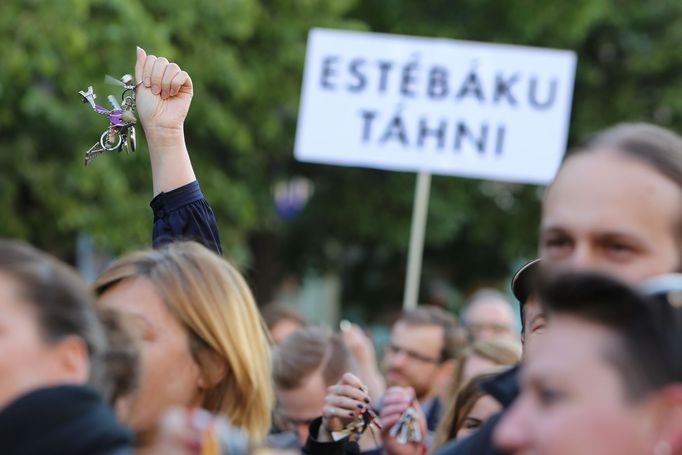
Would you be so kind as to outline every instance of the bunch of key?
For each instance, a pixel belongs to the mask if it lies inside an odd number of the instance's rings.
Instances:
[[[354,419],[350,422],[340,431],[332,432],[332,438],[335,442],[348,437],[351,439],[359,440],[366,430],[373,426],[381,432],[382,427],[376,414],[371,408],[367,387],[363,385],[357,388],[366,395],[365,403],[367,403],[362,412],[356,415]]]
[[[112,94],[107,98],[113,109],[108,109],[95,103],[96,95],[91,85],[86,91],[79,92],[84,102],[89,103],[95,112],[108,118],[109,126],[101,135],[99,140],[85,153],[85,165],[87,166],[90,162],[103,153],[109,151],[123,151],[127,153],[134,152],[136,147],[136,135],[134,126],[136,122],[135,109],[135,91],[140,82],[135,83],[133,76],[127,74],[119,79],[106,75],[105,82],[122,87],[121,104]]]
[[[364,411],[356,416],[354,420],[349,423],[343,430],[331,433],[334,441],[338,441],[347,437],[354,436],[357,441],[370,426],[375,426],[380,432],[382,429],[376,414],[367,406]]]
[[[409,442],[421,442],[423,438],[422,432],[420,428],[416,407],[410,406],[401,416],[397,422],[392,426],[389,432],[389,436],[395,438],[399,444],[406,444]]]

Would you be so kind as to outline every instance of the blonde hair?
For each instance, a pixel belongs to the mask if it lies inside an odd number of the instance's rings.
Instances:
[[[196,242],[175,242],[155,250],[133,252],[114,262],[94,283],[95,293],[99,296],[112,286],[128,278],[143,277],[152,282],[164,302],[174,315],[187,327],[190,334],[190,350],[201,368],[200,355],[202,349],[208,349],[218,355],[227,368],[225,377],[204,395],[203,408],[226,416],[234,425],[242,427],[255,442],[264,438],[270,427],[273,398],[269,338],[251,292],[242,275],[227,261]]]

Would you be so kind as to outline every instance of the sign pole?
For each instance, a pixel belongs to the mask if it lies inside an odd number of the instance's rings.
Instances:
[[[425,171],[420,171],[417,175],[415,195],[413,210],[409,248],[403,307],[406,310],[411,310],[417,308],[417,303],[420,281],[424,242],[430,190],[431,174]]]

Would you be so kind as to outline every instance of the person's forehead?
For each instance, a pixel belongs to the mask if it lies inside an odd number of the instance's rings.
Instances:
[[[527,323],[531,321],[536,317],[544,314],[544,310],[541,304],[535,295],[531,294],[523,305],[522,309],[524,318]]]
[[[173,318],[171,313],[163,302],[153,283],[146,278],[138,277],[123,280],[105,291],[98,299],[98,305],[105,307],[124,314],[127,316],[145,321],[152,326],[163,324]]]
[[[429,338],[440,339],[443,335],[443,327],[437,324],[408,322],[400,320],[394,324],[391,332],[392,338],[410,339],[411,338]]]
[[[25,299],[23,287],[18,280],[9,274],[0,272],[0,317],[4,316],[9,317],[24,317],[28,316],[29,319],[34,319],[37,315],[37,310],[36,306]]]
[[[297,389],[290,390],[276,389],[279,410],[288,417],[303,420],[314,418],[321,414],[327,390],[327,386],[324,381],[321,371],[316,371],[308,377],[303,380],[301,385]]]
[[[464,360],[462,375],[462,380],[466,381],[477,375],[494,368],[497,364],[493,361],[475,354],[472,354]]]
[[[673,226],[672,220],[679,216],[679,209],[681,198],[680,190],[676,184],[648,165],[619,153],[613,152],[582,153],[567,160],[547,192],[543,207],[542,230],[561,228],[622,232],[638,235],[643,231],[663,225],[671,230]]]
[[[427,355],[437,355],[438,351],[442,348],[443,340],[443,327],[435,324],[407,323],[403,321],[398,321],[393,327],[391,334],[391,342],[404,349],[409,349]]]
[[[540,377],[564,377],[584,374],[589,369],[602,362],[602,355],[614,338],[612,333],[600,325],[575,317],[564,315],[555,315],[550,318],[549,328],[543,336],[543,341],[537,347],[524,366],[523,375],[526,379]]]
[[[468,416],[468,417],[477,418],[484,420],[494,413],[500,411],[501,407],[500,403],[491,396],[486,394],[478,398],[474,404]]]
[[[466,319],[470,322],[477,320],[491,320],[489,319],[509,321],[514,319],[512,307],[505,301],[495,298],[491,298],[487,299],[483,299],[472,303],[466,311]]]
[[[287,336],[296,331],[302,327],[301,323],[295,320],[291,319],[281,319],[274,324],[270,329],[270,333],[277,343],[281,343]]]
[[[0,303],[6,303],[8,304],[17,300],[19,293],[20,286],[18,284],[16,280],[7,274],[0,271]]]

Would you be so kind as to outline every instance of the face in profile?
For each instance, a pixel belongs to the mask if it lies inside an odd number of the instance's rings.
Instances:
[[[502,410],[500,403],[489,395],[483,395],[477,399],[470,411],[465,417],[461,427],[457,431],[455,437],[457,439],[461,439],[471,435],[487,421],[491,417]]]
[[[601,326],[568,316],[558,316],[552,320],[550,328],[543,336],[543,342],[535,347],[533,355],[528,357],[522,372],[522,392],[496,429],[494,437],[497,447],[514,454],[563,455],[587,454],[616,455],[649,453],[657,441],[645,432],[652,417],[648,412],[646,401],[636,402],[628,398],[623,380],[608,359],[615,342],[615,336]]]
[[[277,404],[277,423],[282,430],[291,431],[296,432],[301,448],[305,445],[308,435],[308,430],[310,422],[322,415],[324,409],[327,392],[327,385],[325,382],[321,371],[316,371],[302,381],[299,387],[291,390],[276,389]]]
[[[23,286],[10,275],[0,272],[0,410],[19,396],[38,388],[67,384],[83,384],[87,382],[89,373],[89,363],[87,350],[82,339],[75,336],[68,336],[56,341],[48,341],[38,320],[38,314],[34,304],[23,297]]]
[[[28,302],[23,301],[20,297],[20,285],[10,276],[0,272],[0,409],[24,393],[53,381],[56,372],[55,350],[43,340],[35,313]]]
[[[650,166],[620,153],[608,149],[574,155],[565,162],[548,192],[543,205],[540,247],[544,267],[580,270],[594,270],[613,275],[629,282],[638,282],[646,278],[675,270],[679,267],[679,250],[677,236],[682,198],[677,185]]]
[[[515,321],[513,312],[511,306],[505,301],[492,298],[478,301],[470,305],[465,314],[465,323],[471,335],[474,340],[482,340],[500,337],[506,337],[510,339],[519,339],[515,332]]]
[[[201,403],[199,390],[201,382],[199,367],[191,354],[188,331],[171,312],[162,300],[151,281],[141,277],[124,279],[105,291],[97,301],[100,305],[122,314],[133,326],[133,331],[139,341],[140,357],[140,375],[138,387],[134,394],[121,400],[117,405],[117,412],[120,418],[138,433],[153,432],[164,411],[172,406],[197,406]]]
[[[535,294],[531,294],[527,299],[522,308],[524,321],[525,321],[522,335],[523,347],[523,357],[526,358],[531,355],[537,345],[541,344],[546,327],[546,317],[545,312]]]

